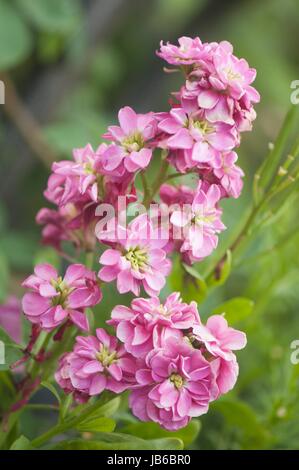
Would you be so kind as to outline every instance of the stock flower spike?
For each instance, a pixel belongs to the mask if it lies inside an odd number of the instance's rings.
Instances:
[[[109,390],[115,393],[121,393],[134,383],[135,367],[135,362],[130,355],[126,351],[123,345],[120,345],[115,337],[108,335],[104,329],[100,328],[96,330],[96,336],[77,336],[75,345],[73,351],[63,356],[60,360],[59,367],[55,375],[56,381],[66,393],[74,393],[74,396],[81,401],[85,401],[91,396],[100,394],[104,389]]]
[[[23,283],[23,287],[30,289],[31,292],[25,294],[22,301],[23,310],[28,320],[33,323],[39,325],[43,330],[50,331],[63,323],[68,319],[81,329],[88,331],[89,327],[88,320],[85,314],[85,308],[94,306],[99,303],[102,297],[101,291],[98,286],[95,273],[89,270],[83,264],[73,264],[67,268],[64,278],[60,277],[54,267],[48,264],[40,264],[35,267],[34,274],[29,276]]]
[[[246,347],[246,334],[230,327],[223,315],[213,315],[203,324],[195,301],[186,304],[184,287],[192,281],[191,270],[182,280],[182,292],[171,292],[171,283],[165,284],[171,271],[173,255],[188,264],[202,261],[217,248],[219,234],[226,228],[222,221],[221,199],[238,198],[242,191],[244,173],[237,163],[238,157],[235,149],[240,145],[242,132],[250,129],[255,116],[254,104],[259,101],[259,94],[252,86],[256,73],[244,59],[236,58],[228,41],[204,43],[198,38],[180,37],[177,45],[162,42],[156,55],[183,72],[183,83],[170,102],[170,109],[162,112],[138,114],[129,106],[121,108],[118,114],[119,126],[110,126],[95,151],[90,144],[73,151],[72,159],[54,163],[44,196],[54,207],[41,209],[37,215],[37,223],[43,226],[42,242],[55,248],[62,257],[75,263],[68,266],[62,278],[51,264],[38,264],[31,275],[22,284],[27,290],[22,301],[23,312],[33,326],[26,359],[39,361],[57,359],[56,351],[40,349],[35,356],[36,341],[41,329],[49,333],[61,326],[52,339],[60,339],[61,355],[56,366],[55,378],[61,389],[83,405],[92,397],[101,395],[104,390],[117,394],[127,391],[132,412],[141,421],[153,421],[168,430],[175,431],[187,425],[193,417],[200,416],[208,411],[210,403],[234,387],[240,370],[234,351]],[[87,310],[99,304],[102,298],[101,284],[113,282],[119,294],[131,293],[134,297],[128,305],[117,305],[113,298],[107,322],[113,334],[109,334],[101,327],[76,338],[73,329],[67,342],[61,333],[71,322],[85,332],[89,331]],[[22,403],[26,404],[33,390],[29,367],[25,382],[31,392],[23,391]],[[97,309],[93,313],[96,326],[108,316]],[[154,178],[148,168],[153,159],[161,164]],[[97,276],[94,270],[94,256],[99,256],[100,269]],[[42,366],[38,370],[35,383],[43,379]],[[162,202],[154,216],[151,210],[158,201]],[[86,254],[86,266],[75,262]],[[184,178],[181,185],[171,184],[179,176]],[[136,216],[135,203],[141,203],[140,215]],[[123,219],[132,215],[133,210],[134,215],[127,225]],[[120,197],[125,207],[120,207]]]

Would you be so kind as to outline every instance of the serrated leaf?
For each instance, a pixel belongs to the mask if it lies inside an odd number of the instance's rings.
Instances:
[[[228,322],[231,325],[243,320],[250,315],[252,311],[254,306],[254,302],[250,299],[243,297],[237,297],[227,301],[213,309],[212,313],[213,315],[225,313],[225,318]]]
[[[151,422],[145,423],[134,423],[130,424],[123,428],[122,427],[122,432],[136,436],[139,438],[148,439],[167,438],[177,438],[183,441],[185,448],[191,445],[198,435],[200,430],[201,425],[198,420],[192,420],[187,426],[177,431],[173,431],[171,432],[163,429],[156,423]]]
[[[0,0],[0,70],[3,71],[15,66],[23,61],[30,54],[32,46],[32,40],[30,32],[22,18],[11,3],[4,0]]]

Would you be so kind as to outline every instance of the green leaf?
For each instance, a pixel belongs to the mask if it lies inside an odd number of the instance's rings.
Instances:
[[[117,433],[99,433],[97,436],[98,440],[71,440],[60,443],[54,448],[57,450],[178,450],[183,448],[183,444],[181,440],[174,438],[165,438],[161,439],[145,440],[129,435]]]
[[[102,416],[108,417],[112,416],[118,409],[120,405],[122,399],[118,396],[114,398],[105,402],[94,411],[93,413],[88,416],[88,419],[96,419],[99,417],[104,417]],[[80,415],[81,411],[85,409],[87,405],[83,404],[76,407],[69,416],[70,418],[75,416]]]
[[[33,446],[32,446],[30,442],[26,437],[22,435],[14,442],[10,448],[10,450],[35,450]]]
[[[9,370],[11,364],[12,364],[19,360],[23,355],[20,345],[16,344],[4,330],[0,326],[0,371]],[[4,357],[2,357],[2,353],[4,353]]]
[[[69,409],[69,408],[73,401],[73,397],[72,394],[67,394],[69,395],[65,395],[65,397],[61,400],[59,414],[60,422],[64,421],[67,416]]]
[[[229,324],[234,324],[245,319],[245,318],[251,314],[254,306],[254,302],[248,298],[242,297],[238,297],[231,299],[216,307],[212,312],[213,315],[225,313],[225,317]]]
[[[0,70],[5,70],[15,66],[27,58],[31,51],[32,43],[31,34],[22,18],[14,8],[11,2],[4,0],[0,0]]]
[[[208,277],[206,282],[207,282],[208,287],[214,287],[219,286],[224,284],[228,278],[230,274],[232,265],[232,254],[230,250],[228,250],[226,254],[224,259],[219,263],[215,271]]]
[[[40,385],[47,389],[54,395],[60,405],[61,403],[61,399],[54,385],[47,381],[42,381]]]
[[[52,32],[68,33],[74,31],[80,20],[80,3],[76,0],[17,0],[19,7],[29,20],[39,29],[43,31]]]
[[[169,277],[169,281],[172,288],[176,291],[180,292],[183,300],[188,303],[192,301],[196,301],[198,303],[202,302],[205,298],[207,294],[207,286],[204,280],[196,269],[189,266],[181,262],[180,258],[178,256],[174,261],[173,265],[173,269]]]
[[[242,432],[242,439],[244,448],[262,448],[271,437],[269,431],[259,422],[256,414],[252,408],[246,403],[240,400],[222,399],[213,403],[212,408],[223,415],[229,425],[236,428]]]
[[[123,433],[134,435],[140,438],[146,439],[165,438],[177,438],[183,441],[185,448],[191,445],[198,435],[200,430],[201,425],[198,420],[192,420],[187,426],[180,430],[171,432],[163,429],[156,423],[151,422],[145,423],[132,423],[121,429]]]
[[[113,432],[116,426],[116,424],[114,420],[110,418],[104,417],[99,417],[95,418],[89,418],[85,420],[76,426],[76,429],[81,432]]]

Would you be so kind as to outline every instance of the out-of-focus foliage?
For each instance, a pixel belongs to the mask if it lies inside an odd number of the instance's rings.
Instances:
[[[229,40],[234,44],[237,54],[245,57],[258,70],[257,85],[262,97],[254,130],[249,136],[245,136],[240,151],[241,166],[246,170],[245,192],[239,200],[224,203],[224,222],[229,228],[223,236],[215,260],[225,251],[234,232],[244,217],[250,198],[253,175],[267,154],[268,143],[275,139],[284,115],[290,104],[290,83],[299,78],[298,31],[299,25],[298,0],[230,1],[202,0],[108,0],[0,0],[0,71],[8,73],[15,84],[23,104],[40,123],[41,131],[58,158],[67,158],[73,147],[82,146],[89,142],[96,146],[106,126],[115,120],[117,108],[127,104],[144,111],[167,109],[166,95],[179,85],[175,74],[162,76],[161,64],[154,54],[160,40],[173,40],[182,35],[198,35],[204,40]],[[200,449],[299,448],[299,367],[290,362],[290,343],[299,336],[298,242],[298,190],[274,217],[262,221],[260,229],[245,250],[227,261],[218,281],[208,276],[213,257],[196,267],[195,272],[178,265],[167,288],[181,290],[185,300],[197,300],[203,319],[213,312],[225,311],[229,320],[247,333],[248,345],[238,356],[240,360],[240,375],[237,389],[213,406],[208,414],[201,419],[201,433],[196,423],[172,437],[150,425],[145,432],[143,425],[132,419],[128,422],[125,409],[117,412],[122,425],[112,437],[108,432],[115,426],[112,418],[103,416],[100,421],[91,420],[80,429],[96,432],[95,441],[68,441],[67,448],[133,449],[136,444],[131,434],[138,435],[140,448],[176,449],[184,444]],[[59,262],[52,249],[43,250],[39,244],[39,228],[34,225],[35,213],[44,204],[42,194],[49,170],[21,137],[15,122],[5,117],[0,109],[1,182],[0,223],[0,300],[4,303],[7,293],[21,295],[20,282],[32,269],[33,264],[38,261]],[[8,437],[14,449],[31,448],[28,439],[47,430],[54,420],[53,412],[27,409],[16,424],[27,435],[15,441],[14,434]],[[95,314],[97,324],[103,324],[115,303],[126,303],[130,297],[118,295],[113,286],[108,286],[103,300]],[[5,408],[9,401],[11,384],[5,371],[0,371],[1,407]],[[12,362],[18,358],[18,350],[12,343],[9,353]],[[56,399],[45,387],[41,393],[50,403]],[[298,121],[292,137],[299,134]]]

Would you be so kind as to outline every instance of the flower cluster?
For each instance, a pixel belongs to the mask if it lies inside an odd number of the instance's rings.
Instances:
[[[180,91],[173,93],[169,111],[140,114],[127,106],[118,112],[119,125],[110,125],[96,151],[90,145],[73,151],[73,159],[53,163],[52,170],[44,195],[54,207],[40,209],[36,222],[43,226],[43,243],[51,245],[67,259],[88,254],[89,268],[82,264],[70,264],[62,278],[52,265],[38,264],[22,285],[29,290],[23,297],[22,305],[25,316],[33,325],[30,351],[40,329],[50,332],[60,327],[53,338],[62,340],[62,330],[71,323],[84,331],[90,331],[86,309],[94,307],[101,301],[105,283],[115,283],[119,294],[132,293],[135,297],[130,306],[116,305],[107,324],[116,332],[112,337],[102,328],[96,329],[96,335],[77,336],[73,350],[61,356],[55,378],[62,389],[82,402],[107,390],[117,394],[129,389],[129,404],[134,415],[144,421],[152,420],[168,430],[176,430],[186,425],[192,418],[207,412],[210,403],[234,387],[238,374],[238,365],[234,350],[242,349],[246,343],[246,334],[229,327],[223,315],[213,315],[203,325],[195,301],[188,304],[182,301],[180,293],[171,293],[163,303],[159,297],[172,268],[171,258],[176,251],[186,264],[199,262],[210,255],[217,247],[219,234],[226,228],[222,221],[221,199],[230,197],[239,198],[242,188],[243,171],[236,164],[238,158],[235,149],[239,146],[242,132],[250,130],[255,117],[254,104],[259,101],[259,94],[252,86],[256,73],[245,60],[236,58],[229,42],[202,43],[200,39],[181,37],[178,45],[162,44],[158,56],[185,74]],[[161,166],[154,180],[150,181],[147,169],[153,160],[160,161]],[[169,181],[191,173],[190,185],[172,186]],[[96,274],[90,256],[98,255],[101,267]],[[154,215],[147,209],[157,208]],[[127,215],[132,217],[126,225]]]
[[[96,331],[97,337],[78,337],[73,351],[61,357],[56,377],[58,384],[68,393],[72,393],[80,401],[85,401],[91,396],[101,393],[104,389],[119,393],[126,389],[130,390],[129,404],[134,415],[143,421],[154,421],[170,431],[186,426],[192,417],[197,417],[207,412],[210,402],[232,389],[238,376],[238,365],[233,350],[242,349],[246,343],[246,337],[244,333],[228,327],[226,320],[220,314],[209,318],[205,327],[201,322],[195,301],[189,305],[181,301],[179,293],[172,293],[162,305],[157,297],[134,299],[130,307],[120,305],[115,307],[108,323],[115,328],[117,337],[123,344],[118,347],[116,338],[109,336],[102,328]]]
[[[251,85],[256,75],[255,69],[249,67],[245,59],[238,59],[233,53],[233,48],[231,44],[225,41],[218,43],[202,43],[199,38],[192,39],[181,37],[178,46],[161,43],[161,49],[157,54],[167,62],[172,65],[183,67],[186,75],[186,80],[180,91],[174,94],[178,102],[167,115],[163,117],[159,123],[159,127],[165,134],[164,146],[170,150],[169,158],[172,164],[181,172],[185,172],[191,169],[196,169],[204,178],[219,185],[224,195],[238,197],[242,188],[242,171],[235,163],[238,157],[233,150],[240,142],[240,134],[251,129],[252,123],[256,116],[253,106],[259,101],[259,94]]]

